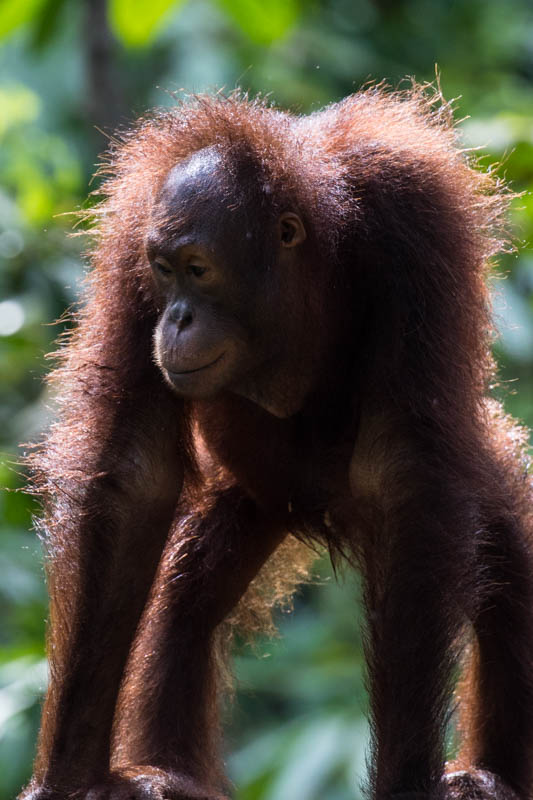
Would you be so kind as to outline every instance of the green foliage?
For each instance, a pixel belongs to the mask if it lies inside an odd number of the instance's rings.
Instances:
[[[152,0],[148,3],[144,0],[110,0],[109,9],[109,14],[112,27],[115,33],[126,46],[134,47],[145,46],[152,41],[163,24],[171,9],[175,9],[183,4],[183,0]]]
[[[39,116],[41,103],[39,97],[27,87],[12,85],[0,89],[0,142],[2,146],[0,157],[0,169],[4,186],[16,199],[19,211],[29,224],[37,224],[49,220],[54,213],[70,210],[81,185],[81,173],[79,165],[68,145],[60,136],[46,132],[33,125]]]
[[[500,171],[522,195],[514,202],[512,220],[519,251],[500,260],[494,285],[495,309],[502,333],[496,352],[502,365],[500,393],[510,411],[533,426],[533,257],[528,249],[533,239],[533,18],[528,0],[433,0],[398,0],[382,2],[338,0],[108,0],[114,70],[110,81],[123,105],[120,113],[109,107],[109,125],[132,117],[151,105],[177,102],[158,87],[196,91],[237,85],[271,94],[276,102],[305,112],[345,95],[373,76],[397,84],[407,74],[432,81],[438,63],[446,97],[458,96],[459,115],[471,115],[461,126],[465,147],[486,146],[483,164],[501,161]],[[98,151],[106,148],[106,140],[94,130],[94,115],[89,99],[97,80],[90,70],[87,50],[90,3],[80,0],[0,0],[0,397],[0,486],[9,487],[0,497],[0,800],[11,800],[30,773],[39,713],[39,701],[46,679],[43,640],[47,612],[40,546],[30,527],[35,501],[18,491],[24,480],[19,442],[35,441],[50,419],[41,379],[47,367],[43,358],[65,325],[50,326],[77,297],[81,272],[81,240],[66,237],[73,223],[62,214],[82,206]],[[301,592],[294,615],[280,618],[281,638],[238,653],[236,663],[239,691],[228,734],[228,762],[241,800],[347,800],[359,794],[367,737],[359,613],[354,582],[337,585],[325,563],[320,563],[321,581]]]
[[[237,654],[235,670],[239,692],[228,739],[240,741],[229,761],[230,772],[237,786],[236,800],[285,800],[289,797],[318,800],[324,797],[345,800],[361,797],[360,785],[366,771],[364,755],[368,744],[368,724],[363,714],[368,705],[363,685],[364,668],[362,655],[360,607],[358,601],[359,589],[353,574],[336,581],[326,556],[315,567],[317,581],[300,592],[293,615],[280,615],[280,639],[260,641],[255,647]]]
[[[217,0],[222,9],[253,42],[259,45],[267,45],[278,39],[282,38],[295,24],[299,17],[300,9],[298,0]]]
[[[29,22],[36,17],[40,9],[47,0],[2,0],[0,7],[0,39],[15,30],[22,25]]]

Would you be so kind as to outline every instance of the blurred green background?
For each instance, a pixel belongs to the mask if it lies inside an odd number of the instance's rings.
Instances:
[[[62,214],[86,204],[89,180],[106,139],[102,132],[127,123],[149,106],[173,104],[169,90],[200,91],[239,85],[253,92],[270,93],[277,104],[305,113],[355,90],[369,78],[385,78],[395,86],[407,75],[432,81],[437,63],[445,97],[456,98],[465,146],[484,146],[484,164],[502,160],[501,172],[523,196],[513,204],[513,225],[520,252],[501,259],[494,291],[501,338],[497,345],[502,379],[500,391],[510,412],[533,425],[533,256],[528,247],[533,235],[533,48],[533,8],[528,0],[183,0],[0,0],[0,485],[15,489],[24,481],[16,464],[18,443],[36,440],[48,420],[41,378],[46,369],[45,357],[62,326],[50,326],[76,298],[83,267],[81,240],[67,238],[72,222]],[[305,588],[296,599],[294,614],[280,616],[281,639],[259,643],[256,653],[240,652],[236,660],[239,690],[227,737],[228,767],[237,785],[236,800],[347,800],[361,795],[367,733],[356,583],[350,578],[337,584],[325,562],[320,564],[321,584]],[[0,499],[0,800],[12,798],[30,774],[41,694],[46,680],[43,644],[47,611],[38,543],[31,531],[32,500],[20,493],[7,490]]]

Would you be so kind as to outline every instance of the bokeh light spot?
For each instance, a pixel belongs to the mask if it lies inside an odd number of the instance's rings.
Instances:
[[[12,300],[7,300],[0,303],[0,336],[8,336],[17,332],[23,325],[25,317],[24,311],[19,302]]]

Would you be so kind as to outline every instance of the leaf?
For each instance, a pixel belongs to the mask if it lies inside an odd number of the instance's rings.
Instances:
[[[61,13],[66,3],[66,0],[45,0],[40,9],[38,14],[36,14],[32,45],[37,50],[41,49],[50,43],[54,36],[59,30],[61,22]]]
[[[218,5],[231,17],[249,38],[259,44],[267,45],[283,36],[296,22],[300,14],[300,5],[299,0],[217,0]]]
[[[41,103],[38,95],[26,86],[18,85],[0,87],[0,137],[4,134],[12,127],[19,125],[26,125],[35,121],[40,113],[41,107]]]
[[[40,10],[46,0],[0,0],[0,38],[4,38],[16,29],[31,20]]]
[[[184,0],[147,0],[110,0],[109,7],[109,15],[111,27],[116,35],[128,47],[142,47],[147,45],[156,35],[171,8],[176,9],[182,5]]]

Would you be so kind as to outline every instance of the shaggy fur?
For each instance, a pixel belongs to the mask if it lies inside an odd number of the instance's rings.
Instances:
[[[486,279],[489,260],[506,244],[501,219],[510,197],[493,176],[479,171],[458,145],[450,108],[426,87],[398,94],[375,86],[302,119],[239,95],[202,97],[147,117],[111,146],[93,232],[96,238],[85,301],[50,381],[58,388],[59,418],[33,459],[35,484],[45,503],[44,531],[51,605],[49,648],[51,671],[31,798],[42,800],[70,797],[113,798],[215,798],[225,789],[218,755],[217,684],[226,637],[224,619],[254,630],[269,623],[271,606],[305,577],[310,544],[325,544],[337,560],[346,558],[362,570],[367,618],[366,634],[373,741],[369,790],[378,798],[414,792],[456,798],[531,798],[533,783],[533,595],[531,490],[523,434],[486,395],[494,375],[490,351],[493,333]],[[296,274],[285,281],[286,332],[304,353],[317,351],[314,393],[294,418],[279,420],[232,394],[196,403],[174,396],[164,383],[152,358],[152,334],[159,315],[144,246],[154,202],[170,168],[206,146],[223,153],[238,205],[256,236],[258,258],[270,245],[262,231],[287,207],[300,214],[309,235]],[[444,780],[444,737],[456,663],[470,630],[475,633],[469,677],[462,685],[464,741],[456,773]]]

